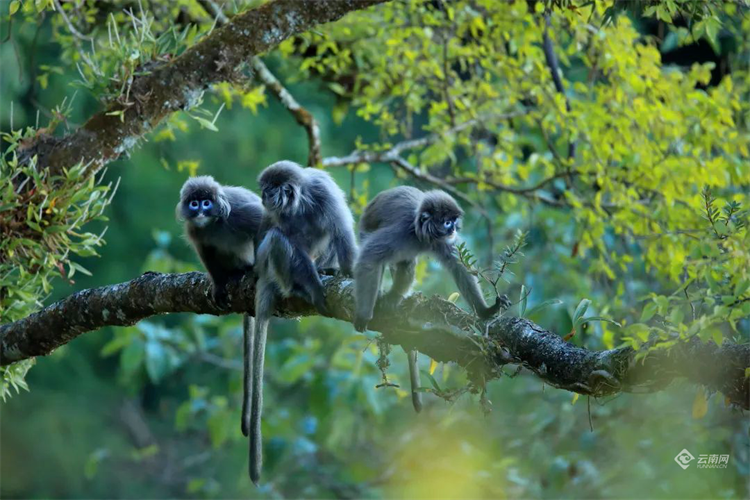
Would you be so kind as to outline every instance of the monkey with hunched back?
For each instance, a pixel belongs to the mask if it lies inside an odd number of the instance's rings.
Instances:
[[[488,319],[509,305],[506,297],[498,297],[492,307],[486,304],[477,280],[457,258],[455,246],[463,212],[454,199],[445,192],[437,190],[424,192],[413,187],[401,186],[378,193],[366,206],[360,220],[360,253],[354,269],[356,307],[354,325],[359,332],[364,331],[372,317],[379,292],[385,266],[389,265],[393,278],[391,289],[380,299],[384,308],[395,308],[409,290],[415,278],[416,258],[423,254],[432,254],[450,272],[461,294],[481,319]],[[421,410],[421,394],[418,390],[417,352],[412,350],[409,354],[409,365],[412,388],[412,399],[416,412]]]
[[[354,222],[343,192],[327,172],[313,168],[304,168],[291,161],[280,161],[266,168],[258,179],[265,211],[264,234],[258,249],[256,268],[258,277],[255,308],[256,320],[254,335],[254,356],[252,360],[252,386],[250,438],[250,476],[254,483],[258,483],[262,467],[262,447],[261,424],[263,397],[263,373],[268,324],[278,301],[291,296],[301,296],[316,307],[319,313],[328,315],[324,287],[318,271],[321,267],[338,268],[341,273],[351,275],[357,249],[353,230]]]
[[[176,211],[177,218],[184,222],[186,236],[197,253],[211,279],[213,298],[218,305],[225,306],[228,300],[226,286],[230,281],[240,279],[247,271],[252,271],[255,263],[257,240],[264,214],[264,210],[260,197],[245,188],[221,185],[210,176],[200,176],[188,179],[182,187]],[[248,436],[250,424],[250,407],[252,344],[253,318],[246,314],[243,320],[244,347],[243,352],[244,375],[243,380],[243,403],[241,428],[244,435]]]

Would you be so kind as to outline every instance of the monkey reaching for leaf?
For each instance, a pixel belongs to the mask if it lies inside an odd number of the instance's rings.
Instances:
[[[354,326],[359,331],[364,331],[371,319],[380,288],[385,265],[390,265],[393,278],[392,288],[381,298],[381,304],[387,308],[394,308],[400,303],[414,281],[416,260],[420,254],[429,253],[434,255],[451,274],[461,294],[481,319],[487,319],[509,305],[506,297],[498,297],[492,307],[486,304],[477,280],[459,261],[455,253],[455,244],[463,212],[454,199],[446,193],[438,190],[423,192],[413,187],[401,186],[384,191],[375,196],[365,208],[360,221],[360,254],[354,269],[356,308]],[[415,409],[420,412],[421,401],[418,389],[419,376],[416,365],[416,350],[408,353],[412,387],[412,397]]]
[[[252,270],[255,263],[255,249],[264,211],[260,197],[248,190],[240,187],[223,186],[209,176],[200,176],[188,179],[182,187],[176,211],[177,218],[184,222],[186,236],[199,256],[211,279],[213,298],[218,305],[225,306],[228,299],[226,287],[229,281],[240,278],[247,272]],[[244,381],[242,423],[242,432],[247,437],[250,424],[250,411],[251,367],[253,318],[246,314],[243,323],[244,345],[243,359],[244,363]]]

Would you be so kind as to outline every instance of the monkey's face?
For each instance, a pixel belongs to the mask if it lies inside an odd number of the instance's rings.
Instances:
[[[204,227],[215,221],[220,215],[220,209],[213,196],[203,193],[196,193],[196,195],[185,199],[183,203],[183,215],[185,220],[198,227]]]
[[[262,201],[265,208],[271,212],[282,213],[288,211],[295,211],[299,200],[299,194],[297,186],[289,182],[281,183],[265,183],[261,185]]]
[[[457,233],[460,227],[460,219],[458,215],[447,213],[434,213],[429,211],[425,211],[420,214],[420,224],[421,234],[425,235],[429,240],[436,241],[444,241],[452,244],[457,238]]]

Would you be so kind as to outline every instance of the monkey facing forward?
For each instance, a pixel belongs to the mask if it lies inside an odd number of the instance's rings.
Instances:
[[[250,439],[250,476],[254,483],[258,484],[262,468],[262,441],[261,430],[263,373],[268,324],[278,300],[295,295],[304,297],[323,315],[327,314],[324,287],[318,272],[321,267],[338,267],[341,273],[351,275],[357,249],[353,230],[354,222],[344,194],[327,172],[312,168],[304,168],[291,161],[280,161],[266,168],[258,178],[266,214],[264,225],[267,229],[258,248],[257,261],[258,281],[256,287],[254,350],[252,365],[252,387]]]
[[[245,188],[221,185],[210,176],[201,176],[188,179],[182,187],[176,213],[178,220],[184,221],[185,234],[210,276],[213,298],[218,305],[225,306],[228,300],[226,286],[232,280],[239,279],[247,272],[253,270],[257,240],[264,214],[261,198]],[[244,373],[243,386],[242,432],[247,437],[250,424],[250,405],[252,344],[253,318],[246,314],[243,320],[244,349],[243,354]]]
[[[381,299],[382,306],[389,309],[396,307],[410,288],[415,278],[416,259],[420,254],[429,253],[437,257],[442,266],[450,272],[461,294],[481,319],[488,319],[497,313],[501,307],[507,307],[507,297],[498,297],[494,305],[488,306],[485,302],[477,280],[459,261],[455,253],[455,244],[463,212],[454,199],[445,192],[437,190],[424,192],[412,187],[402,186],[386,190],[375,196],[367,205],[360,220],[360,253],[354,269],[356,307],[354,325],[359,332],[365,331],[372,316],[378,296],[385,266],[390,265],[393,281],[392,287]],[[421,409],[421,395],[419,391],[419,375],[417,369],[417,352],[412,350],[409,354],[409,364],[413,404],[418,413]]]

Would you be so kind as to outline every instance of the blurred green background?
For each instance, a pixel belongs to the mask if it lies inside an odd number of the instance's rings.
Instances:
[[[372,338],[357,334],[349,323],[315,318],[274,320],[267,359],[264,485],[256,490],[247,477],[247,445],[239,431],[241,318],[174,315],[147,320],[132,328],[106,329],[84,335],[39,361],[26,378],[31,390],[15,395],[0,406],[0,497],[5,498],[606,498],[748,498],[749,426],[747,415],[725,407],[722,397],[712,397],[705,417],[691,416],[696,386],[677,382],[664,392],[591,400],[549,387],[527,372],[490,383],[491,412],[485,413],[477,395],[465,394],[451,404],[427,393],[423,414],[414,414],[407,391],[406,355],[398,348],[390,354],[389,378],[402,387],[375,389],[381,377],[375,363],[378,355]],[[172,141],[150,140],[109,166],[104,181],[120,181],[107,221],[91,228],[95,232],[108,226],[101,257],[78,260],[93,276],[76,273],[71,284],[59,278],[46,304],[81,289],[126,281],[146,271],[176,272],[199,269],[199,263],[183,239],[173,210],[190,165],[222,182],[255,188],[259,170],[280,158],[306,163],[306,135],[287,112],[270,95],[256,113],[239,105],[222,110],[213,133],[192,123]],[[495,254],[511,241],[517,229],[529,230],[528,244],[506,291],[516,301],[522,284],[532,288],[531,305],[553,298],[563,301],[533,319],[563,336],[569,331],[571,312],[582,297],[606,297],[614,285],[587,273],[587,264],[570,252],[576,237],[576,221],[549,208],[529,214],[509,209],[495,218]],[[47,89],[40,89],[39,68],[57,65],[60,48],[50,40],[48,21],[39,30],[29,24],[16,29],[12,43],[0,44],[0,126],[9,129],[11,103],[15,128],[35,124],[37,108],[50,109],[74,93],[75,68],[50,75]],[[289,83],[289,89],[320,120],[324,156],[347,154],[358,140],[378,141],[378,129],[350,111],[340,124],[332,121],[330,110],[338,101],[316,81]],[[344,168],[331,171],[341,186],[353,195],[374,194],[397,183],[390,166],[376,165],[353,174]],[[681,469],[673,459],[684,448],[694,454],[730,454],[729,468],[720,470]],[[454,286],[431,260],[421,262],[419,290],[448,296]],[[81,90],[75,94],[70,125],[80,124],[99,108],[93,98]],[[483,221],[469,212],[464,237],[479,255],[486,247]],[[459,388],[467,382],[461,369],[440,365],[433,375],[444,388]],[[631,272],[628,293],[637,297],[662,285],[644,272]],[[602,324],[593,323],[572,341],[593,349],[604,349]],[[216,111],[221,101],[207,94],[204,107]],[[273,71],[280,67],[276,58],[267,59]],[[421,369],[430,370],[430,361],[422,356]]]

